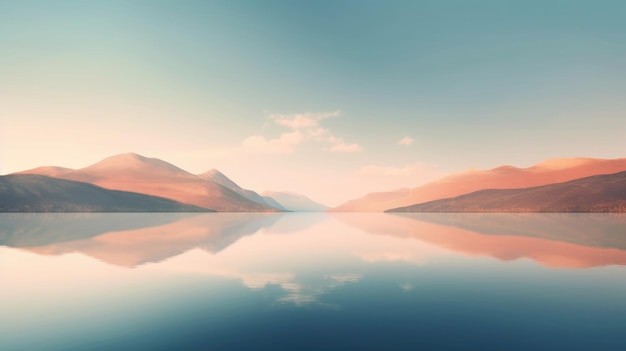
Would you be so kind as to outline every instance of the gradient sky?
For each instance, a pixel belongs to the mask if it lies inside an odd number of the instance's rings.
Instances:
[[[626,1],[523,0],[517,1],[335,1],[60,1],[0,0],[0,174],[47,165],[81,168],[111,155],[130,151],[166,160],[196,174],[216,167],[242,186],[256,190],[287,190],[299,192],[332,206],[369,192],[418,185],[443,175],[471,168],[490,168],[505,164],[526,167],[548,158],[579,157],[618,158],[626,154]]]

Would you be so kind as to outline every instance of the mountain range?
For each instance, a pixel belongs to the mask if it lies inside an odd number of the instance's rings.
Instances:
[[[276,201],[292,211],[301,212],[323,212],[329,209],[329,207],[314,201],[311,199],[303,195],[290,192],[285,192],[267,191],[262,193],[267,202],[272,200]]]
[[[258,193],[240,186],[220,171],[212,169],[200,174],[193,174],[160,159],[145,157],[131,152],[109,157],[87,167],[76,169],[53,166],[41,167],[4,176],[0,193],[0,212],[33,211],[173,211],[268,212],[296,211],[301,212],[380,212],[387,211],[434,212],[625,212],[626,208],[623,196],[626,186],[622,172],[626,172],[626,158],[610,160],[587,158],[551,159],[527,168],[519,168],[507,165],[487,170],[473,170],[451,175],[415,188],[368,194],[331,209],[303,195],[289,192],[269,192]],[[65,192],[53,191],[66,188]],[[86,184],[96,186],[87,189]],[[148,196],[140,199],[136,195]]]
[[[267,196],[262,196],[251,190],[244,189],[217,170],[213,169],[201,174],[195,175],[159,159],[146,157],[133,153],[127,153],[109,157],[87,167],[79,169],[74,169],[52,166],[46,166],[15,173],[11,177],[30,175],[34,175],[74,182],[74,188],[81,188],[86,183],[96,186],[103,190],[113,190],[136,193],[172,200],[180,204],[192,205],[189,209],[213,210],[223,212],[275,212],[299,210],[290,208]],[[0,190],[0,208],[4,211],[21,211],[25,208],[31,208],[42,201],[42,197],[49,195],[30,193],[30,197],[22,198],[19,209],[12,196],[18,188],[9,189],[7,183],[4,190]],[[80,198],[80,191],[68,193],[64,200],[63,207],[79,210],[83,204],[83,199],[70,199],[73,193]],[[104,211],[120,211],[120,206],[110,204],[110,206],[92,207]],[[134,210],[154,211],[153,206],[147,204],[143,207],[133,207]],[[63,211],[61,207],[54,210]],[[73,200],[76,204],[70,205]],[[29,199],[32,204],[27,204]],[[46,181],[51,184],[51,180]]]
[[[351,200],[330,210],[332,212],[379,212],[458,196],[486,189],[520,189],[565,182],[586,177],[603,174],[611,174],[626,171],[626,158],[608,160],[588,158],[572,158],[570,159],[556,159],[548,160],[527,168],[519,168],[511,166],[503,166],[488,170],[473,170],[451,175],[415,188],[383,192],[371,193],[357,199]]]
[[[233,191],[243,197],[253,202],[264,206],[273,207],[277,209],[283,211],[287,210],[278,203],[272,205],[268,204],[264,198],[260,195],[254,191],[241,188],[241,187],[219,171],[215,169],[212,169],[204,173],[197,175],[198,177],[207,181],[219,184]]]
[[[626,212],[626,171],[614,174],[600,175],[588,177],[567,182],[520,189],[488,189],[478,191],[452,198],[437,200],[415,205],[388,210],[390,212]]]
[[[105,189],[91,184],[70,181],[32,174],[14,175],[0,176],[0,212],[208,212],[212,210],[192,205],[180,203],[169,199],[137,193]]]

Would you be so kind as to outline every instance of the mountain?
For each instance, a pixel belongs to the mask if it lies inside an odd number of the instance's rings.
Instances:
[[[263,196],[271,198],[278,202],[281,205],[288,210],[292,211],[301,212],[321,212],[325,211],[329,209],[329,207],[322,204],[318,203],[303,195],[295,193],[289,192],[279,192],[267,191],[263,193]]]
[[[583,178],[567,182],[535,187],[519,189],[490,189],[482,190],[452,198],[433,201],[389,210],[388,212],[626,212],[626,171],[614,174],[600,175]]]
[[[269,205],[275,208],[279,209],[283,211],[290,211],[287,209],[270,196],[263,196],[264,201]]]
[[[199,178],[209,181],[214,182],[223,186],[237,193],[247,199],[262,205],[273,207],[279,210],[284,211],[285,209],[279,204],[274,201],[266,199],[254,191],[241,188],[241,187],[219,171],[215,169],[212,169],[204,173],[197,175]]]
[[[28,174],[18,174],[14,175],[0,176],[0,212],[208,212],[208,209],[186,204],[163,198],[141,194],[121,191],[109,190],[86,183],[57,179],[40,175]]]
[[[54,177],[74,170],[70,168],[52,166],[43,166],[40,167],[21,172],[17,172],[13,174],[33,174]]]
[[[563,182],[590,176],[602,174],[611,174],[626,171],[626,158],[609,160],[588,158],[572,158],[568,159],[556,159],[548,160],[527,168],[519,168],[511,166],[503,166],[489,170],[473,170],[451,175],[436,181],[411,189],[403,189],[387,192],[372,193],[358,199],[352,200],[330,210],[334,212],[380,212],[390,209],[441,199],[453,197],[484,189],[502,189],[525,188]]]
[[[162,197],[185,203],[219,211],[249,212],[247,211],[272,212],[278,211],[271,207],[251,201],[230,189],[220,184],[202,179],[171,164],[155,158],[149,158],[133,153],[114,155],[88,167],[57,174],[53,177],[74,181],[90,183],[107,189],[127,191]],[[24,173],[35,172],[40,169],[21,172]]]

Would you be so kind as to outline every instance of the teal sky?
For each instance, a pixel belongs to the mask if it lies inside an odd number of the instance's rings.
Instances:
[[[505,164],[525,167],[549,158],[582,156],[609,158],[626,157],[626,1],[523,0],[511,1],[62,1],[0,0],[0,174],[46,165],[82,167],[113,154],[132,151],[166,160],[194,173],[217,167],[241,185],[256,190],[292,190],[333,205],[368,192],[416,185],[445,174],[472,168],[490,168]]]

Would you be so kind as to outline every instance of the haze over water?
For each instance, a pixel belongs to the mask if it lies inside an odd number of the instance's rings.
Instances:
[[[184,214],[4,214],[0,215],[0,300],[4,309],[0,315],[0,350],[321,350],[417,350],[620,350],[626,342],[623,327],[626,323],[626,216],[605,214],[354,214],[250,214],[238,213]]]

